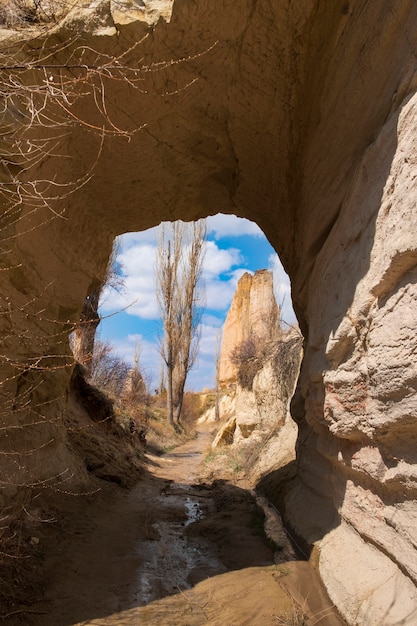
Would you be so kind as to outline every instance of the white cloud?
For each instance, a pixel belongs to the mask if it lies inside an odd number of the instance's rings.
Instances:
[[[101,303],[101,310],[105,312],[123,310],[130,314],[146,319],[157,319],[159,315],[155,287],[155,270],[154,263],[156,246],[145,244],[135,243],[119,255],[118,260],[121,264],[123,277],[123,288],[119,291],[109,288],[105,289]]]
[[[239,278],[248,270],[243,267],[246,261],[238,247],[221,250],[215,241],[207,241],[207,246],[203,269],[208,313],[204,314],[201,329],[200,353],[195,368],[190,372],[187,387],[195,390],[214,386],[214,358],[216,343],[216,337],[235,293]],[[155,286],[155,256],[157,244],[157,226],[147,231],[136,233],[129,233],[120,237],[121,252],[118,259],[121,264],[126,288],[120,293],[112,289],[106,289],[101,304],[101,312],[105,314],[125,309],[127,313],[143,319],[157,320],[159,316]],[[145,370],[150,372],[155,386],[158,382],[160,362],[156,342],[144,340],[141,334],[129,335],[122,340],[112,340],[118,354],[132,363],[136,344],[139,338],[142,345],[141,363]],[[259,239],[263,234],[256,224],[235,216],[220,214],[207,219],[212,238],[220,239],[228,236],[251,235]],[[292,308],[289,279],[282,267],[277,255],[273,254],[269,259],[269,267],[273,270],[277,301],[282,305],[282,315],[284,320],[290,324],[294,323],[295,317]]]
[[[139,278],[149,286],[155,279],[155,261],[156,245],[152,245],[148,243],[138,243],[125,250],[118,258],[118,259],[122,267],[122,271],[125,276],[131,276]]]
[[[203,274],[205,288],[207,308],[214,310],[224,310],[228,308],[234,295],[238,280],[245,271],[245,269],[236,267],[244,261],[240,251],[234,248],[225,250],[219,249],[216,243],[212,241],[208,241],[204,263]]]
[[[204,313],[202,319],[202,324],[210,326],[217,328],[222,327],[222,326],[224,322],[224,316],[218,317],[216,315]]]
[[[187,389],[200,390],[204,388],[214,388],[215,384],[215,357],[217,338],[219,334],[221,339],[221,328],[217,323],[219,318],[214,318],[215,325],[208,323],[208,316],[206,316],[204,322],[200,326],[201,337],[199,347],[199,356],[194,368],[191,370],[187,379]]]
[[[217,215],[208,217],[207,220],[208,229],[210,233],[214,233],[215,238],[218,239],[225,237],[232,236],[251,235],[257,237],[264,237],[264,234],[260,228],[254,223],[244,218],[240,218],[234,215],[217,214]]]
[[[200,355],[205,356],[209,355],[213,361],[215,353],[217,337],[220,336],[221,337],[222,328],[218,326],[214,326],[209,324],[204,323],[200,325],[201,338],[200,339]]]
[[[230,271],[232,267],[234,267],[243,262],[243,258],[241,252],[237,248],[219,249],[215,241],[206,241],[206,249],[203,266],[203,273],[205,276],[210,275],[216,275],[223,274]]]
[[[214,277],[205,284],[207,309],[223,311],[229,308],[235,292],[239,278],[246,270],[240,268],[230,273],[229,280],[221,280],[216,277]]]
[[[218,239],[225,237],[234,236],[249,235],[260,238],[264,236],[263,232],[256,223],[245,218],[241,218],[234,215],[223,214],[219,214],[207,217],[207,222],[208,232]],[[120,236],[121,245],[123,251],[139,243],[145,243],[156,244],[159,225],[147,230],[139,232],[126,233]]]
[[[120,243],[122,253],[126,252],[130,248],[139,244],[149,244],[153,246],[156,246],[158,230],[158,226],[151,228],[144,231],[127,233],[121,235],[118,239]]]
[[[160,372],[160,358],[157,341],[152,342],[147,340],[140,334],[130,334],[124,338],[112,340],[112,346],[116,354],[133,365],[136,348],[139,347],[140,351],[140,367],[152,389],[158,385]],[[187,389],[200,390],[205,387],[213,388],[215,384],[215,371],[214,360],[216,345],[216,334],[222,330],[218,325],[212,325],[208,323],[201,324],[201,334],[199,355],[196,363],[194,367],[189,373],[187,380]],[[216,318],[214,318],[216,324],[220,321]]]
[[[156,292],[155,264],[156,244],[152,245],[149,241],[142,243],[135,240],[132,233],[128,247],[122,242],[122,253],[118,256],[124,281],[124,286],[120,291],[110,288],[105,288],[101,302],[101,312],[106,313],[124,310],[129,314],[145,319],[159,319],[159,313]],[[215,242],[208,240],[204,261],[203,272],[206,294],[206,302],[209,309],[224,310],[230,305],[239,278],[247,270],[243,268],[235,267],[244,262],[241,252],[235,248],[224,250],[219,248]]]

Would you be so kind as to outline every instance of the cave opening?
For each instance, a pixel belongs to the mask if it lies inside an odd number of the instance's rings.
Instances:
[[[201,338],[199,358],[188,378],[188,389],[198,391],[213,387],[215,380],[214,366],[216,343],[221,332],[239,280],[247,272],[252,275],[257,271],[264,269],[272,273],[273,295],[279,307],[279,324],[285,331],[296,325],[296,318],[292,307],[290,279],[283,268],[278,256],[260,228],[249,220],[231,215],[218,214],[207,218],[207,233],[202,280],[204,312],[200,327]],[[102,293],[100,303],[100,323],[98,335],[101,341],[111,344],[118,355],[133,365],[139,345],[141,360],[152,388],[157,388],[160,374],[160,357],[158,343],[161,338],[161,322],[156,293],[155,261],[159,226],[144,231],[126,233],[115,240],[117,251],[116,266],[120,280],[106,285]]]
[[[263,476],[294,461],[297,428],[290,415],[289,406],[300,366],[302,338],[291,306],[290,283],[274,250],[256,223],[235,216],[220,214],[209,218],[203,275],[207,296],[201,339],[203,355],[188,387],[189,396],[198,397],[198,406],[185,405],[186,413],[194,411],[192,419],[193,435],[169,445],[161,421],[164,411],[163,391],[158,379],[160,367],[158,309],[155,294],[155,259],[157,244],[157,227],[145,231],[128,233],[118,238],[117,272],[125,284],[125,290],[110,286],[104,290],[100,308],[101,320],[100,342],[115,343],[118,356],[130,360],[130,366],[139,365],[153,398],[148,404],[146,418],[146,450],[151,472],[158,480],[158,496],[140,485],[135,490],[135,500],[146,501],[153,527],[148,536],[137,540],[144,564],[138,571],[139,586],[134,600],[140,607],[192,587],[203,580],[213,579],[214,586],[220,573],[237,572],[236,584],[244,584],[250,568],[306,557],[288,541],[278,512],[260,493],[255,496],[248,490]],[[226,356],[239,349],[239,361],[226,358],[221,377],[216,370],[216,341],[220,328],[223,334],[220,353],[227,349]],[[266,519],[275,529],[266,541],[263,528]],[[161,576],[161,562],[170,561],[169,575]],[[241,303],[230,317],[235,301]],[[126,420],[124,409],[116,416]],[[172,512],[166,511],[167,502]]]
[[[302,338],[292,306],[290,281],[273,247],[257,224],[232,214],[218,214],[205,219],[204,249],[200,279],[204,293],[201,301],[196,334],[197,358],[187,374],[181,420],[183,427],[195,429],[195,424],[207,413],[206,419],[218,422],[214,446],[240,444],[245,462],[235,462],[236,466],[256,464],[257,449],[283,427],[282,450],[278,450],[278,463],[293,459],[297,430],[288,410],[300,368]],[[163,326],[157,294],[156,261],[160,226],[143,231],[127,233],[116,238],[103,285],[99,291],[99,324],[92,355],[78,361],[92,365],[87,372],[89,381],[110,396],[116,405],[115,417],[122,415],[122,424],[141,434],[153,450],[162,449],[152,419],[152,405],[163,414],[167,409],[166,364],[162,354]],[[125,411],[126,389],[132,389],[137,386]],[[133,418],[128,416],[133,400],[143,406],[141,410],[131,410]],[[269,398],[267,386],[271,385],[275,390]],[[252,394],[249,404],[244,394]]]

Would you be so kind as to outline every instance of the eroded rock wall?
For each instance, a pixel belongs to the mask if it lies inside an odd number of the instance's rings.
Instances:
[[[143,6],[100,1],[78,3],[64,21],[36,31],[3,32],[2,57],[11,70],[2,72],[1,199],[2,266],[1,279],[2,384],[1,439],[4,486],[16,493],[26,473],[34,484],[58,475],[78,476],[77,461],[68,450],[62,422],[71,365],[66,335],[78,316],[85,296],[104,272],[113,237],[123,231],[145,229],[165,219],[191,219],[220,211],[255,219],[277,250],[292,281],[293,301],[305,338],[305,355],[292,412],[298,422],[297,481],[287,500],[287,516],[300,534],[320,547],[319,567],[332,598],[351,624],[415,624],[417,566],[415,422],[416,244],[417,5],[414,0],[372,3],[365,0],[256,1],[178,0],[159,16],[156,2]],[[43,101],[43,122],[35,115]]]
[[[298,429],[290,414],[289,407],[299,372],[302,355],[302,337],[297,329],[292,329],[268,345],[267,353],[262,359],[250,385],[241,386],[237,384],[235,392],[235,428],[233,443],[246,459],[247,471],[253,483],[262,476],[279,469],[294,460]]]
[[[334,105],[344,90],[335,73],[331,93],[326,90],[305,152],[299,214],[313,217],[301,238],[310,248],[303,271],[311,269],[306,287],[308,328],[306,352],[293,412],[300,425],[298,448],[300,485],[288,500],[291,515],[301,533],[314,541],[325,536],[321,546],[320,567],[331,595],[350,623],[392,624],[413,622],[416,618],[416,519],[412,511],[416,508],[415,439],[414,421],[416,394],[415,332],[417,319],[415,305],[416,215],[416,103],[413,62],[406,53],[402,69],[392,73],[395,58],[388,54],[384,72],[378,71],[385,46],[397,48],[394,57],[412,46],[408,26],[401,22],[402,15],[393,10],[385,13],[360,52],[353,51],[355,37],[361,37],[358,29],[343,51],[339,49],[334,60],[342,74],[344,62],[356,70],[357,81],[366,81],[368,95],[377,76],[378,106],[372,97],[361,103],[359,92],[352,94],[349,108]],[[320,235],[312,224],[337,207],[337,213]],[[341,172],[355,167],[341,197]],[[326,132],[336,109],[341,117],[334,133]],[[352,148],[368,138],[361,155],[354,158]],[[325,191],[319,172],[326,163],[328,187]],[[394,46],[393,18],[403,34]],[[351,132],[359,141],[350,141],[346,153],[341,147]],[[315,513],[315,524],[305,514],[305,506]],[[317,156],[325,150],[328,156],[323,163]],[[364,63],[370,63],[364,77]],[[377,576],[370,576],[370,570],[379,572]],[[416,17],[413,9],[408,18]]]
[[[236,383],[237,377],[237,365],[233,360],[233,352],[245,342],[252,341],[254,346],[260,348],[263,343],[272,340],[277,333],[277,326],[279,319],[279,312],[274,293],[272,272],[267,270],[257,270],[254,275],[246,273],[239,280],[235,294],[224,325],[219,365],[219,382],[221,386]]]
[[[375,139],[364,153],[338,218],[317,257],[311,280],[319,288],[310,295],[309,340],[299,390],[304,397],[303,422],[299,444],[309,449],[309,460],[302,463],[300,478],[309,495],[309,506],[327,518],[324,524],[330,531],[321,546],[321,568],[334,598],[360,597],[360,613],[355,602],[345,610],[351,623],[411,623],[415,620],[417,571],[416,546],[416,435],[415,424],[417,375],[415,331],[417,322],[416,299],[416,162],[417,100],[415,96],[406,96],[400,110],[392,113]],[[299,510],[298,526],[313,539],[321,536],[323,529],[309,530]],[[368,562],[379,572],[370,579]],[[333,501],[329,510],[325,503],[326,497]]]

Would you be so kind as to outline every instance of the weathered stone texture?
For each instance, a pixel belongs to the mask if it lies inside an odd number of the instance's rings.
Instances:
[[[264,357],[263,363],[255,375],[250,390],[237,384],[235,394],[236,398],[235,409],[236,416],[233,443],[239,448],[246,446],[252,449],[252,477],[260,477],[262,472],[270,472],[285,465],[294,459],[297,429],[289,411],[290,402],[298,376],[302,352],[301,346],[302,342],[298,331],[294,330],[283,335],[269,345],[268,355]]]
[[[145,229],[165,219],[190,219],[222,211],[256,220],[278,252],[292,280],[293,301],[306,340],[304,361],[292,411],[298,423],[297,478],[287,500],[287,515],[300,535],[321,545],[320,568],[332,598],[351,624],[415,624],[417,602],[416,409],[417,109],[417,3],[352,0],[265,1],[176,0],[171,16],[168,3],[162,3],[164,14],[158,22],[157,3],[144,3],[144,11],[120,12],[121,3],[98,1],[79,3],[62,28],[59,23],[25,47],[11,45],[28,35],[7,33],[6,50],[15,50],[20,62],[44,55],[49,45],[59,44],[50,60],[64,65],[70,60],[83,66],[69,74],[62,67],[56,75],[83,74],[86,63],[105,62],[94,50],[140,68],[138,85],[108,78],[107,70],[79,87],[80,99],[72,98],[70,118],[54,99],[54,88],[43,70],[18,71],[19,81],[48,90],[47,115],[73,121],[68,126],[20,128],[27,110],[18,97],[7,100],[7,111],[2,106],[1,165],[2,202],[7,206],[13,181],[48,180],[58,184],[81,183],[71,189],[53,186],[48,204],[34,211],[29,197],[18,193],[13,211],[2,215],[1,299],[3,407],[1,449],[12,452],[38,448],[37,462],[29,468],[29,454],[7,456],[5,479],[12,491],[19,482],[17,473],[27,467],[34,480],[67,470],[77,475],[76,461],[67,450],[59,418],[66,406],[65,390],[69,380],[66,333],[79,314],[85,295],[103,274],[114,236],[124,231]],[[59,146],[25,168],[29,140],[42,140],[55,135]],[[34,424],[23,431],[13,427],[24,422]],[[100,111],[103,92],[107,112]],[[83,60],[76,56],[87,45]],[[34,426],[42,423],[42,437]],[[46,354],[50,371],[44,372]]]
[[[240,278],[234,297],[225,322],[223,333],[219,367],[219,381],[222,386],[231,383],[236,383],[237,375],[237,366],[232,357],[234,350],[244,342],[250,339],[260,345],[264,342],[273,339],[276,332],[279,313],[273,290],[273,276],[271,271],[265,270],[257,270],[254,275],[246,273]]]
[[[319,451],[330,463],[344,489],[337,504],[339,515],[363,538],[382,550],[380,569],[387,572],[384,561],[389,556],[416,584],[417,580],[416,527],[410,517],[417,491],[416,456],[417,433],[415,428],[417,375],[415,333],[417,322],[415,277],[416,213],[417,191],[410,183],[415,177],[415,134],[417,130],[416,97],[405,99],[399,116],[395,113],[389,118],[376,139],[366,152],[356,174],[350,193],[318,259],[315,272],[325,271],[338,276],[354,274],[359,277],[349,306],[340,308],[340,300],[347,298],[342,289],[324,287],[320,298],[312,298],[312,306],[324,316],[323,305],[334,311],[325,348],[327,365],[322,374],[322,382],[312,382],[318,373],[314,367],[306,391],[308,420],[311,425],[322,420],[329,430],[320,437]],[[385,623],[394,623],[405,616],[403,593],[397,574],[398,596],[391,606],[392,597],[387,594],[382,605],[390,613]],[[365,605],[370,610],[372,593],[376,604],[381,603],[384,593],[378,582],[369,592]],[[328,558],[335,563],[326,546],[325,541],[322,547],[323,563]],[[342,524],[335,533],[340,537],[347,526]],[[311,327],[321,334],[324,328],[316,323]],[[408,504],[404,516],[404,499],[413,502]],[[316,404],[318,396],[322,398],[322,406]],[[343,593],[349,594],[349,582]],[[373,561],[378,558],[373,548]],[[308,355],[306,362],[314,366]]]
[[[262,476],[282,467],[295,459],[295,445],[297,437],[297,428],[289,412],[290,401],[293,394],[299,371],[302,354],[302,339],[296,328],[281,334],[279,338],[270,342],[258,362],[258,367],[249,388],[241,386],[236,380],[222,391],[219,409],[220,419],[223,423],[212,443],[213,448],[226,445],[233,446],[245,457],[246,471],[253,485]],[[214,421],[214,409],[201,418],[205,421]]]

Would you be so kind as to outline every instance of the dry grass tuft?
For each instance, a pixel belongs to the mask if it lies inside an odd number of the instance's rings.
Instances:
[[[308,622],[308,619],[306,615],[299,606],[294,604],[291,612],[285,614],[281,616],[274,616],[274,623],[280,626],[307,626]]]

